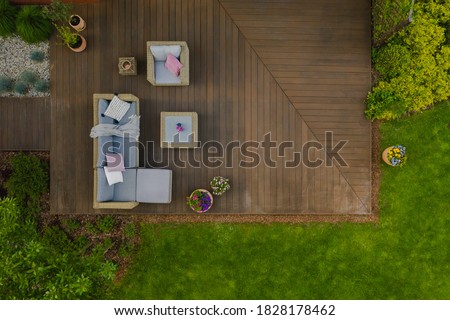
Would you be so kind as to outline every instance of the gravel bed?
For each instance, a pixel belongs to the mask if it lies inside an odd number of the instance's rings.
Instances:
[[[0,76],[5,76],[14,80],[17,80],[23,71],[30,71],[36,74],[41,79],[49,81],[50,77],[49,48],[49,42],[47,41],[36,44],[26,44],[18,35],[6,38],[0,38]],[[12,92],[0,93],[0,96],[7,97],[40,97],[49,96],[51,92],[40,93],[31,88],[26,94],[22,95]],[[38,62],[30,60],[30,54],[34,51],[42,51],[45,55],[43,62]]]

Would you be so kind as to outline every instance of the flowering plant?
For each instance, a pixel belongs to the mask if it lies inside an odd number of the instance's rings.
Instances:
[[[190,196],[186,198],[187,202],[186,202],[191,208],[193,210],[197,212],[203,213],[207,211],[211,208],[213,201],[211,194],[206,190],[202,189],[196,189],[198,190],[194,190]]]
[[[212,193],[215,195],[221,195],[231,188],[229,182],[228,183],[229,180],[223,177],[219,176],[218,176],[216,177],[215,177],[211,180],[210,185],[211,186],[213,190]]]
[[[396,146],[391,147],[387,154],[387,158],[390,163],[394,166],[403,166],[407,160],[406,149],[404,146],[400,145],[396,145]]]

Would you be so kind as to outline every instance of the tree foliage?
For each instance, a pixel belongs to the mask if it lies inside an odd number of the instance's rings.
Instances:
[[[415,7],[414,21],[390,40],[388,45],[374,52],[373,58],[375,68],[379,75],[379,81],[368,96],[366,115],[372,119],[393,119],[398,118],[410,112],[420,111],[435,103],[448,99],[450,95],[450,47],[447,43],[446,34],[450,19],[450,0],[440,0],[427,2],[419,2]]]

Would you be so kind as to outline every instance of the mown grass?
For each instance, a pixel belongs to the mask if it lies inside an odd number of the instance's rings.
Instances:
[[[393,168],[382,164],[382,181],[380,195],[380,224],[356,224],[262,225],[206,224],[169,225],[142,225],[142,245],[128,274],[115,290],[115,297],[119,299],[450,299],[450,258],[449,254],[450,232],[450,182],[448,173],[450,168],[450,131],[447,126],[450,121],[450,103],[446,103],[422,114],[382,124],[382,147],[400,143],[406,146],[409,158],[405,168]]]

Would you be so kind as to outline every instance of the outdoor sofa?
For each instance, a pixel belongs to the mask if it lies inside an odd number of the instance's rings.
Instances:
[[[140,203],[170,203],[172,192],[172,171],[167,169],[139,168],[139,144],[137,139],[126,135],[120,136],[101,136],[94,138],[93,147],[94,187],[93,207],[96,209],[133,209]],[[130,108],[119,122],[109,117],[104,115],[110,102],[116,95],[107,93],[109,94],[94,94],[93,101],[94,127],[100,124],[113,124],[119,126],[126,124],[132,116],[140,116],[139,107],[139,99],[135,96],[131,94],[118,94],[118,98],[130,103]],[[122,155],[125,171],[122,172],[123,176],[123,181],[109,186],[105,173],[105,166],[107,166],[106,153],[114,153]]]

